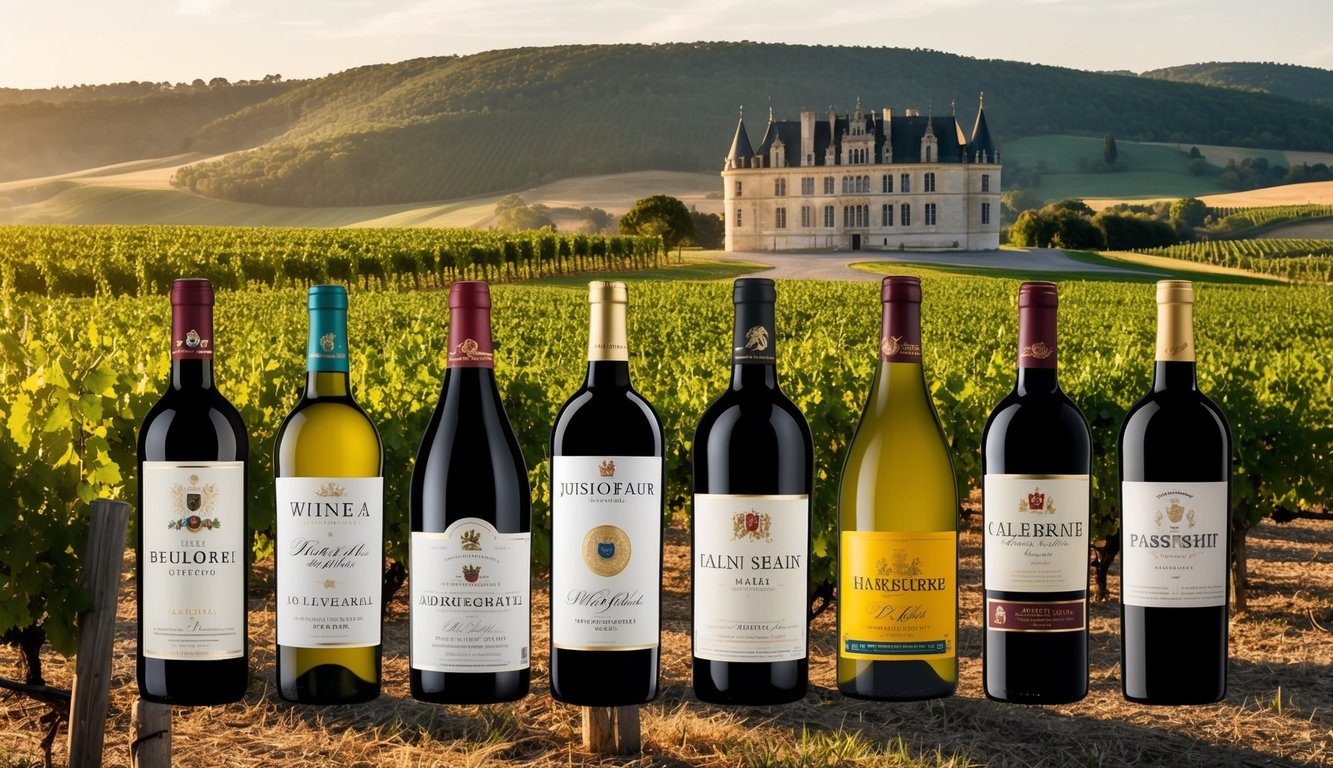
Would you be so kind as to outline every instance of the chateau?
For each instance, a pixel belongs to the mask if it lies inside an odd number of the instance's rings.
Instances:
[[[896,117],[888,107],[880,113],[863,113],[859,99],[854,114],[839,116],[831,108],[823,120],[812,111],[802,111],[799,121],[774,121],[771,110],[765,135],[757,150],[751,147],[742,115],[722,171],[725,205],[725,246],[728,251],[826,250],[997,250],[1000,226],[1000,159],[981,105],[969,140],[954,117],[922,116],[914,109]]]

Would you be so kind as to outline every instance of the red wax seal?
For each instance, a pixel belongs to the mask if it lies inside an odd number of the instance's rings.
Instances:
[[[1057,345],[1056,324],[1058,300],[1055,283],[1047,282],[1024,282],[1020,288],[1018,367],[1055,369],[1057,360]]]
[[[919,364],[921,360],[921,335],[920,318],[921,288],[919,278],[911,276],[890,276],[883,279],[881,294],[883,316],[879,352],[880,361],[886,362],[911,363]]]
[[[171,358],[175,360],[188,360],[192,359],[211,360],[213,356],[213,312],[214,296],[211,284],[207,279],[186,278],[173,281],[171,292],[172,314],[172,335]]]
[[[460,281],[452,284],[449,295],[450,318],[448,330],[447,366],[453,368],[493,368],[493,346],[490,323],[490,309],[491,303],[488,285],[481,281]]]

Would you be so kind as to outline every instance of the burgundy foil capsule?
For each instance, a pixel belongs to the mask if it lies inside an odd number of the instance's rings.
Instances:
[[[883,318],[879,351],[880,361],[921,364],[921,339],[920,316],[921,290],[919,278],[911,276],[890,276],[883,279],[881,295],[883,307]]]
[[[481,281],[460,281],[452,284],[449,294],[450,317],[448,331],[447,368],[493,368],[493,345],[490,322],[490,309],[491,303],[488,284]]]
[[[171,360],[211,360],[213,356],[213,313],[214,295],[211,283],[206,279],[192,278],[174,280],[171,290],[172,318],[172,339]]]
[[[1048,282],[1025,282],[1020,286],[1019,307],[1019,338],[1018,367],[1055,369],[1057,361],[1057,312],[1058,298],[1055,284]]]

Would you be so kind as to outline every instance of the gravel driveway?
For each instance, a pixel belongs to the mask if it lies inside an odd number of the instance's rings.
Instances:
[[[872,261],[905,262],[946,266],[985,267],[1052,272],[1121,274],[1142,274],[1136,270],[1083,263],[1070,258],[1062,249],[1034,249],[966,252],[926,253],[921,252],[905,253],[875,251],[794,253],[788,252],[736,252],[723,254],[718,258],[758,262],[772,266],[756,274],[781,279],[880,281],[883,276],[848,268],[851,263]]]

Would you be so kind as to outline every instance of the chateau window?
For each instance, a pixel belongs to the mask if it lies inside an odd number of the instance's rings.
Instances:
[[[981,192],[990,192],[990,178],[989,174],[983,174],[981,177]]]
[[[981,223],[985,225],[989,224],[991,215],[990,208],[990,203],[982,203],[981,208]]]
[[[774,192],[775,196],[786,196],[786,178],[777,178],[774,183]]]
[[[902,226],[907,227],[911,225],[911,210],[909,204],[905,203],[901,205],[901,213],[900,218]]]
[[[775,224],[777,229],[785,229],[787,225],[787,211],[785,207],[777,207],[775,214]]]
[[[925,226],[936,226],[936,203],[927,203],[925,206]]]
[[[743,226],[743,222],[742,209],[737,207],[735,217],[736,221],[736,225],[738,228]]]
[[[888,174],[884,174],[881,179],[882,193],[889,194],[887,193],[892,193],[892,176]]]
[[[846,194],[850,192],[850,177],[844,176],[841,180],[841,189],[843,194]]]
[[[900,177],[900,192],[905,194],[910,192],[910,175],[904,172]]]
[[[734,184],[734,196],[738,197],[742,195],[742,182],[738,180]]]
[[[834,194],[834,179],[830,175],[823,178],[823,186],[824,194],[829,195]]]
[[[835,225],[835,207],[832,205],[826,205],[824,208],[824,226],[827,228],[833,228]]]
[[[933,147],[929,145],[925,147],[925,158],[924,162],[929,163],[933,163]]]
[[[814,177],[803,177],[801,180],[801,194],[804,196],[809,196],[814,194]]]
[[[888,204],[882,205],[882,222],[881,226],[886,227],[890,227],[894,226],[894,207]]]
[[[847,228],[851,226],[851,207],[845,205],[842,207],[843,219],[843,227]]]
[[[809,228],[813,226],[813,210],[811,206],[806,205],[801,207],[801,228]]]
[[[932,171],[924,174],[923,187],[923,192],[935,192],[935,175]]]

